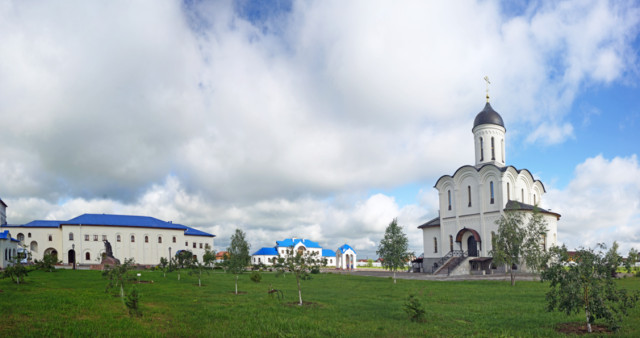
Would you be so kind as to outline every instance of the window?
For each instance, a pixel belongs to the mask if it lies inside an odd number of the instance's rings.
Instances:
[[[52,236],[50,233],[48,236],[48,240],[51,241],[52,241]]]
[[[491,137],[491,154],[492,158],[490,159],[495,160],[495,150],[494,141],[494,137]]]
[[[131,235],[131,242],[135,242],[135,236],[133,235]]]
[[[490,204],[494,204],[494,186],[492,180],[490,183]]]
[[[261,258],[258,258],[258,263],[261,263]]]
[[[162,243],[162,237],[158,237],[158,243]]]
[[[103,241],[107,241],[107,236],[106,235],[102,235],[102,239]]]
[[[90,259],[90,254],[91,253],[87,252],[85,254],[85,260],[89,261]]]
[[[85,234],[84,238],[85,236],[85,241],[89,241],[90,239],[90,235],[86,234]]]
[[[451,210],[451,192],[452,191],[448,190],[448,210]]]
[[[504,143],[504,139],[501,140],[502,157],[502,163],[505,163],[505,154]]]
[[[98,235],[97,234],[93,236],[93,241],[98,241]]]
[[[194,247],[192,248],[196,248],[196,244],[194,241],[192,246]]]
[[[202,249],[203,248],[203,244],[201,243],[199,243],[199,248]]]
[[[144,237],[144,242],[147,243],[149,242],[149,237],[147,236]]]
[[[177,237],[173,236],[172,241],[174,243],[176,243],[176,238]]]
[[[484,138],[480,137],[480,161],[483,161],[483,139]]]
[[[507,181],[507,199],[509,202],[510,198],[510,185]]]
[[[24,241],[24,234],[20,233],[17,235],[17,239],[20,241]]]
[[[449,237],[450,247],[450,251],[453,251],[453,237],[451,234]]]
[[[116,240],[117,242],[121,242],[121,236],[119,233],[116,238]]]
[[[471,197],[471,188],[472,187],[468,186],[468,207],[471,207],[472,206]]]
[[[437,253],[438,251],[437,242],[437,238],[435,237],[433,238],[434,242],[434,253]]]
[[[188,243],[189,242],[185,241],[185,246],[188,247]]]
[[[70,232],[69,235],[69,241],[73,241],[74,239],[74,234]]]
[[[524,199],[524,189],[521,189],[521,202],[525,203],[523,202],[525,202]]]
[[[28,238],[31,238],[31,233],[28,233]]]

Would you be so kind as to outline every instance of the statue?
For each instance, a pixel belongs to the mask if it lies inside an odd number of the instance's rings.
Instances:
[[[120,264],[120,261],[116,258],[113,255],[112,247],[108,240],[104,239],[103,242],[105,246],[105,253],[102,259],[102,264],[116,265]]]

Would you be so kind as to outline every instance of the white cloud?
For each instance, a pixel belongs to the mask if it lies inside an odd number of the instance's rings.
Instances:
[[[565,189],[550,189],[544,204],[563,216],[558,224],[559,240],[564,243],[570,248],[575,248],[579,246],[588,246],[592,247],[597,243],[604,243],[610,246],[615,239],[621,245],[621,253],[626,253],[632,247],[639,248],[640,242],[640,231],[636,226],[640,220],[640,168],[636,155],[628,157],[615,157],[611,159],[605,159],[601,154],[585,161],[576,167],[575,176]]]
[[[353,241],[371,251],[385,226],[396,216],[414,237],[422,216],[435,214],[433,194],[421,193],[418,205],[400,206],[392,196],[362,193],[418,182],[432,182],[473,158],[470,128],[474,115],[483,108],[483,75],[492,77],[491,102],[509,124],[510,135],[528,135],[528,141],[545,145],[559,143],[573,137],[573,126],[564,120],[577,95],[585,86],[619,81],[635,70],[636,54],[631,45],[638,34],[640,14],[634,3],[566,1],[531,4],[524,14],[507,16],[496,2],[414,2],[410,3],[322,1],[293,3],[291,12],[278,12],[252,23],[233,3],[119,2],[100,3],[79,1],[62,6],[54,3],[4,2],[0,6],[0,117],[3,122],[3,145],[0,149],[0,193],[10,204],[10,222],[25,222],[35,218],[70,218],[89,211],[146,214],[208,229],[224,239],[241,226],[259,246],[295,234],[321,241]]]

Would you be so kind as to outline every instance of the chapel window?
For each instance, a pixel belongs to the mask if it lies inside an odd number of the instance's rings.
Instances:
[[[148,243],[149,242],[149,238],[150,237],[146,236],[144,238],[145,243]]]
[[[85,260],[89,261],[90,259],[90,252],[86,252],[85,255]]]
[[[510,198],[510,185],[507,181],[507,199],[509,202]]]
[[[116,240],[117,242],[121,242],[121,236],[119,233],[116,238]]]
[[[505,161],[505,154],[504,145],[504,141],[502,138],[501,142],[502,156],[502,162],[504,165]]]
[[[159,236],[158,239],[158,243],[160,243],[161,245],[162,241],[162,237]]]
[[[70,232],[69,235],[69,241],[73,241],[74,239],[74,234]]]
[[[102,239],[103,241],[107,241],[107,235],[102,235]]]
[[[468,207],[471,207],[472,206],[471,197],[471,188],[472,187],[468,186]]]
[[[434,253],[437,253],[438,252],[437,239],[436,237],[433,238],[434,242]]]
[[[31,233],[28,233],[28,238],[31,238]]]
[[[451,210],[451,192],[452,191],[448,190],[448,210]]]
[[[449,237],[450,251],[453,251],[453,237],[451,234]]]
[[[483,161],[483,139],[484,138],[480,137],[480,161]]]
[[[196,242],[193,242],[192,247],[195,248],[196,248]]]
[[[98,241],[98,235],[96,234],[94,234],[93,239],[93,241]]]
[[[199,243],[199,248],[202,249],[203,247],[203,243]]]
[[[495,160],[495,150],[494,141],[494,137],[491,137],[491,150],[492,160]]]
[[[188,247],[188,241],[185,241],[185,246]]]
[[[490,204],[494,204],[494,186],[492,180],[490,183]]]
[[[135,242],[135,235],[131,235],[131,242]]]

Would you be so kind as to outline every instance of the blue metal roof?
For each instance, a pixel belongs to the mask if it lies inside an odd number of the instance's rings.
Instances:
[[[277,247],[290,247],[295,246],[299,243],[302,242],[303,245],[308,248],[321,248],[317,242],[315,242],[305,239],[301,239],[296,238],[292,239],[286,239],[282,241],[277,241]]]
[[[277,256],[278,254],[277,249],[272,247],[264,247],[254,253],[252,254],[255,255],[268,255]]]
[[[344,253],[350,249],[355,253],[357,254],[357,252],[347,244],[345,244],[338,249],[341,253]]]
[[[322,249],[322,257],[335,257],[336,255],[335,251],[328,249]]]
[[[0,232],[0,239],[10,239],[9,232],[9,230],[4,230],[6,231]]]
[[[23,225],[4,225],[1,227],[14,228],[27,228],[31,227],[46,228],[58,228],[62,225],[86,225],[109,226],[140,227],[179,230],[183,230],[185,235],[215,237],[214,235],[189,227],[177,223],[167,222],[148,216],[115,215],[111,214],[84,214],[67,221],[58,221],[36,220]]]

